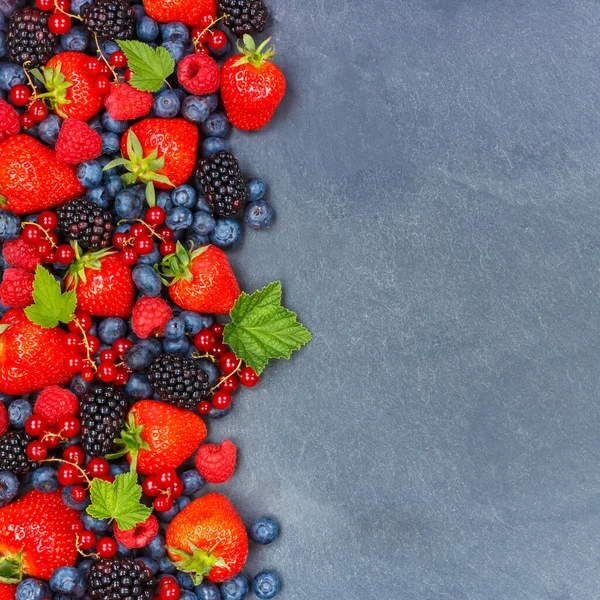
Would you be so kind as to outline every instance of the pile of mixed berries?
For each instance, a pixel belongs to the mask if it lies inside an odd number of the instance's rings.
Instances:
[[[81,0],[1,0],[0,5],[0,561],[0,600],[88,600],[242,600],[252,591],[260,599],[274,598],[281,586],[276,574],[267,570],[249,579],[242,573],[251,540],[259,544],[273,543],[280,530],[274,519],[260,518],[247,529],[230,501],[213,487],[228,481],[236,469],[237,447],[231,440],[209,445],[204,419],[227,416],[237,389],[255,386],[269,358],[287,358],[311,336],[280,303],[281,289],[278,281],[251,295],[242,293],[225,251],[239,243],[245,225],[258,230],[270,225],[274,217],[263,180],[246,177],[226,138],[232,126],[250,132],[268,124],[285,93],[285,77],[273,62],[270,39],[255,42],[268,24],[269,13],[262,0]]]

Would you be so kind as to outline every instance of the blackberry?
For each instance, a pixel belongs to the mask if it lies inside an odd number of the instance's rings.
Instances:
[[[157,582],[154,578],[149,568],[145,566],[143,562],[124,558],[112,558],[108,559],[102,559],[92,565],[87,574],[88,582],[88,594],[94,600],[149,600],[155,597],[157,589]]]
[[[84,250],[97,250],[110,245],[114,227],[110,210],[102,210],[98,205],[86,198],[80,198],[71,201],[57,208],[58,226],[62,234],[70,240],[76,240]]]
[[[231,15],[223,20],[227,27],[239,38],[246,34],[258,33],[263,31],[266,25],[269,14],[268,10],[262,0],[218,0],[219,17],[226,14]]]
[[[9,431],[0,437],[0,471],[9,471],[17,475],[22,474],[34,468],[38,465],[28,459],[26,452],[27,446],[34,439],[24,431]]]
[[[219,216],[231,216],[243,209],[248,197],[248,191],[246,183],[241,173],[238,161],[232,153],[223,150],[201,160],[196,168],[196,175],[204,191],[204,196],[211,209]]]
[[[147,372],[148,379],[154,390],[159,396],[161,400],[183,408],[194,409],[199,402],[207,396],[210,386],[208,375],[194,360],[166,352],[154,359]]]
[[[95,0],[95,2],[86,4],[81,8],[80,14],[83,18],[86,31],[93,36],[96,35],[100,38],[107,39],[119,39],[124,40],[132,38],[135,30],[135,14],[126,0]]]
[[[26,7],[15,12],[11,20],[7,36],[7,50],[10,60],[21,65],[27,63],[27,67],[35,67],[45,64],[52,56],[56,39],[54,34],[48,29],[48,19],[51,13],[38,10],[34,8]]]
[[[79,418],[81,423],[81,445],[89,456],[103,456],[114,449],[114,440],[120,436],[125,424],[127,409],[127,402],[124,392],[119,388],[111,384],[97,384],[92,386],[80,400]]]

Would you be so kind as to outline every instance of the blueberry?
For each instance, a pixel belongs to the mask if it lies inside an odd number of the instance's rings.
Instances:
[[[11,425],[15,428],[20,429],[24,427],[27,420],[32,414],[33,410],[30,401],[23,399],[18,399],[13,401],[8,408],[8,413]]]
[[[55,146],[62,121],[57,115],[49,114],[43,121],[39,123],[38,131],[41,141],[51,146]]]
[[[101,321],[98,328],[98,334],[101,342],[108,345],[112,345],[116,340],[126,335],[127,325],[123,319],[116,317],[108,317]]]
[[[193,248],[199,248],[208,245],[210,242],[209,238],[210,237],[191,232],[193,233],[187,235],[185,242],[186,247],[189,247],[190,243],[193,245]]]
[[[274,210],[267,200],[258,200],[258,201],[249,203],[246,207],[244,217],[244,222],[251,227],[258,230],[270,226],[274,218]]]
[[[0,31],[0,58],[1,58],[5,57],[7,53],[6,34],[4,31]]]
[[[159,561],[158,560],[166,555],[165,538],[161,534],[157,534],[144,548],[144,553],[146,554],[155,560]]]
[[[192,224],[193,231],[201,235],[209,235],[214,231],[216,224],[214,217],[210,214],[200,210],[194,213]]]
[[[94,561],[90,559],[83,559],[77,566],[78,570],[84,575],[88,573],[91,567],[94,563],[96,561]]]
[[[111,203],[111,199],[106,188],[103,186],[98,186],[87,190],[86,195],[87,198],[96,204],[101,208],[105,209],[109,208]]]
[[[187,505],[191,503],[191,498],[182,495],[174,501],[179,511],[182,511]]]
[[[264,181],[260,179],[256,178],[251,178],[248,182],[247,186],[249,194],[248,200],[251,202],[254,202],[262,199],[266,192],[266,185]]]
[[[196,197],[197,195],[195,189],[189,185],[185,184],[177,187],[172,191],[171,195],[171,199],[174,206],[179,206],[190,209],[194,207],[196,203]]]
[[[249,532],[251,539],[260,544],[264,545],[272,543],[279,535],[279,527],[276,521],[267,517],[262,517],[253,523]]]
[[[186,337],[178,339],[169,339],[165,338],[163,342],[163,349],[167,352],[184,355],[186,355],[190,347],[190,343]]]
[[[220,589],[222,600],[243,600],[249,594],[249,586],[247,578],[242,574],[240,573],[233,578],[220,585]]]
[[[188,29],[182,22],[172,22],[160,25],[161,32],[163,41],[176,41],[184,43],[184,44],[190,41],[190,34]]]
[[[223,138],[230,132],[230,123],[224,113],[218,112],[213,112],[210,117],[202,122],[201,129],[203,133],[206,137],[216,137]]]
[[[61,592],[66,593],[77,598],[81,598],[84,595],[86,586],[85,579],[79,571],[74,567],[58,567],[52,574],[49,581],[51,590],[55,592]]]
[[[62,49],[73,52],[82,52],[86,49],[88,41],[87,35],[82,26],[73,26],[66,34],[62,35],[60,42]]]
[[[142,264],[143,265],[138,265],[133,269],[132,276],[134,283],[139,291],[146,296],[153,297],[160,295],[162,288],[162,284],[158,274],[151,266]]]
[[[72,14],[79,15],[81,9],[83,5],[89,3],[89,0],[72,0],[70,6],[70,10],[68,11]]]
[[[208,580],[204,580],[200,585],[195,588],[195,593],[198,600],[221,600],[219,589],[216,584]]]
[[[0,89],[9,92],[11,88],[18,84],[26,84],[26,79],[25,74],[21,66],[8,62],[2,62],[0,65]]]
[[[230,404],[230,406],[224,409],[220,410],[213,407],[209,410],[208,417],[212,419],[219,419],[224,417],[228,415],[231,410],[234,404]]]
[[[19,484],[18,477],[9,471],[0,471],[0,506],[3,506],[7,504],[17,495]]]
[[[155,244],[152,251],[148,254],[138,257],[138,263],[140,264],[153,265],[161,262],[162,256],[160,253],[158,244]]]
[[[165,556],[159,559],[158,558],[159,571],[163,573],[174,574],[177,572],[177,569],[171,561]],[[162,514],[163,516],[167,513],[159,513],[159,519]]]
[[[165,338],[173,340],[179,340],[183,338],[185,334],[185,324],[183,319],[179,317],[173,317],[166,323],[164,332]]]
[[[138,20],[142,18],[145,14],[145,10],[142,4],[133,4],[132,8]]]
[[[130,549],[123,545],[119,542],[117,542],[117,550],[118,554],[126,558],[128,558],[132,557],[133,553],[133,549]]]
[[[143,201],[141,199],[137,194],[128,189],[126,189],[118,193],[115,200],[114,210],[121,219],[125,219],[131,221],[142,216],[144,207]]]
[[[99,46],[100,44],[100,49],[102,53],[106,58],[110,58],[113,53],[120,50],[120,48],[116,42],[112,40],[101,40]]]
[[[252,583],[252,589],[255,595],[261,600],[268,600],[276,596],[282,587],[279,579],[275,573],[268,571],[264,571],[255,576]]]
[[[185,229],[191,226],[193,218],[192,212],[187,208],[176,206],[168,213],[167,213],[165,221],[166,226],[175,231]]]
[[[211,53],[214,58],[218,58],[228,55],[226,56],[230,55],[231,51],[231,44],[229,40],[230,39],[227,39],[226,44],[223,48],[216,50],[212,50],[211,48]]]
[[[179,97],[173,90],[168,89],[155,96],[152,106],[157,117],[162,118],[174,118],[179,112],[181,104]]]
[[[106,532],[110,527],[110,521],[107,519],[98,519],[93,517],[85,512],[82,512],[80,517],[85,529],[86,529],[95,533],[99,533]]]
[[[179,63],[186,55],[190,53],[191,49],[182,42],[178,41],[167,40],[161,44],[171,55],[175,63]]]
[[[220,377],[220,373],[217,367],[213,362],[206,359],[198,360],[198,365],[207,373],[209,380],[210,385],[214,386]]]
[[[129,465],[115,463],[111,463],[110,466],[110,474],[115,477],[118,475],[125,474],[125,473],[129,472]]]
[[[170,510],[162,512],[156,511],[156,515],[158,519],[164,523],[168,523],[172,521],[175,516],[179,513],[179,507],[175,504]],[[161,569],[162,571],[162,564]],[[160,560],[159,563],[160,565]]]
[[[15,591],[15,600],[47,600],[51,594],[48,584],[42,581],[33,578],[29,578],[20,582]]]
[[[167,212],[171,210],[173,206],[171,198],[171,194],[167,191],[161,190],[156,195],[156,206],[163,208]]]
[[[231,219],[219,219],[217,222],[214,230],[209,237],[212,243],[219,248],[224,249],[229,248],[238,243],[241,238],[241,225],[237,220]]]
[[[180,600],[197,600],[197,596],[191,591],[183,589],[180,594],[179,599]]]
[[[220,151],[229,151],[230,147],[228,142],[224,139],[219,137],[208,137],[203,141],[202,148],[202,155],[206,157],[210,156]]]
[[[34,488],[35,489],[41,492],[48,493],[56,491],[59,487],[56,470],[50,466],[43,466],[33,470],[31,477],[31,482]]]
[[[4,211],[0,211],[0,240],[5,241],[16,239],[19,235],[21,231],[20,225],[21,221],[19,217],[12,212],[3,210]]]
[[[119,136],[115,133],[110,132],[106,132],[101,134],[102,142],[102,154],[106,155],[113,154],[119,150],[120,146],[120,140]]]
[[[144,340],[139,340],[137,341],[148,345],[151,351],[154,359],[155,358],[162,353],[162,346],[160,340],[156,338],[151,337]]]
[[[114,199],[116,195],[124,189],[124,185],[123,181],[120,176],[116,175],[112,175],[107,178],[105,184],[108,196],[112,199]]]
[[[143,16],[137,23],[137,34],[141,41],[147,42],[151,42],[155,41],[159,34],[160,29],[158,23],[151,18],[147,16]]]
[[[94,160],[90,160],[79,164],[77,168],[77,177],[80,184],[87,188],[92,188],[100,185],[103,176],[102,167],[98,161]]]
[[[154,575],[158,572],[159,568],[157,561],[149,557],[141,557],[137,559],[137,560],[141,561],[152,573]]]
[[[203,97],[208,104],[210,112],[214,112],[218,107],[219,103],[219,95],[217,94],[212,94],[204,96]]]
[[[121,134],[125,132],[129,126],[129,122],[124,120],[116,120],[112,118],[108,112],[105,112],[102,117],[102,123],[105,129],[110,132],[117,134]]]
[[[176,577],[179,587],[184,590],[194,590],[194,584],[191,575],[181,571],[176,572]],[[195,595],[193,600],[196,600]]]
[[[181,111],[184,118],[189,121],[196,124],[201,123],[209,117],[210,113],[210,109],[209,104],[204,97],[201,97],[190,95],[183,102]]]
[[[183,483],[183,495],[190,496],[198,492],[206,483],[203,477],[199,473],[196,469],[189,469],[191,470],[184,471],[181,475],[181,479]]]
[[[62,497],[63,501],[66,506],[75,510],[82,511],[90,504],[90,500],[88,496],[83,500],[78,502],[74,500],[72,496],[71,491],[74,486],[67,486],[62,489]]]
[[[133,370],[141,370],[150,365],[154,357],[150,346],[142,341],[142,342],[133,345],[127,349],[123,356],[123,361],[127,367]]]
[[[70,391],[78,396],[82,396],[89,388],[91,386],[91,382],[87,382],[82,378],[80,373],[77,373],[73,378],[69,387]]]
[[[102,120],[101,115],[97,115],[92,118],[92,119],[88,121],[88,126],[99,134],[101,134],[104,130],[102,123]]]
[[[196,210],[198,210],[212,214],[213,212],[212,208],[209,206],[202,192],[199,196],[198,199],[196,206]]]
[[[186,332],[192,335],[197,334],[201,329],[210,327],[213,321],[211,316],[188,311],[183,311],[179,316],[184,322]]]

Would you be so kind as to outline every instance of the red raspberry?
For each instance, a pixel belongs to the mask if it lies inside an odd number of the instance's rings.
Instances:
[[[215,60],[206,54],[193,54],[185,57],[178,65],[178,80],[184,88],[193,94],[200,95],[212,94],[218,90],[220,85],[220,73],[219,68]]]
[[[152,93],[145,91],[139,90],[126,83],[115,84],[113,83],[109,94],[105,97],[104,102],[106,108],[109,114],[113,119],[120,120],[126,120],[135,119],[147,115],[151,110],[153,99]]]
[[[76,164],[97,158],[102,152],[102,137],[83,121],[76,119],[68,119],[62,124],[56,144],[56,154],[58,159],[63,162],[69,164]]]
[[[22,308],[33,304],[33,288],[34,274],[20,269],[10,268],[5,270],[0,289],[0,301],[5,306],[16,308]]]
[[[3,246],[3,255],[6,261],[9,266],[21,269],[27,271],[34,272],[38,264],[41,264],[42,260],[36,253],[34,246],[30,244],[22,238],[17,239],[5,242]]]
[[[0,98],[0,142],[20,132],[20,124],[19,115],[13,106]]]
[[[0,402],[0,435],[4,435],[9,428],[10,422],[8,412],[6,406]]]
[[[144,522],[139,524],[132,529],[123,531],[115,523],[113,534],[116,540],[124,546],[131,549],[136,548],[142,548],[148,545],[157,535],[159,528],[158,520],[154,515],[150,515]]]
[[[226,440],[219,444],[205,444],[199,447],[195,460],[196,468],[207,482],[215,484],[226,482],[232,475],[235,469],[236,463],[237,448],[231,441]]]
[[[77,396],[68,390],[55,385],[52,385],[44,389],[39,395],[34,406],[34,414],[41,416],[51,425],[56,425],[62,417],[77,415],[79,408],[79,402]]]
[[[160,336],[164,334],[164,328],[168,320],[173,317],[172,310],[164,299],[154,297],[142,297],[137,302],[134,307],[131,319],[132,327],[135,334],[141,339],[145,339],[152,335]]]

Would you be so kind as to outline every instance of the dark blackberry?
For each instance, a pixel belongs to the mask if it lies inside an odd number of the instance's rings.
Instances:
[[[87,574],[88,584],[88,594],[94,600],[149,600],[155,597],[157,589],[157,582],[154,578],[149,568],[145,566],[143,562],[124,558],[112,558],[108,559],[102,559],[92,565]]]
[[[81,424],[81,445],[89,456],[103,456],[114,449],[114,440],[120,436],[125,424],[127,409],[127,402],[124,392],[119,388],[111,384],[96,384],[91,387],[81,399],[80,403],[79,416]]]
[[[38,465],[28,459],[26,452],[27,446],[34,439],[24,431],[9,431],[0,437],[0,471],[9,471],[17,475],[19,475],[36,467]]]
[[[57,208],[58,225],[61,233],[70,240],[76,240],[84,250],[97,250],[110,245],[114,227],[110,210],[102,210],[98,205],[86,198],[79,198],[71,201]]]
[[[34,8],[26,7],[15,12],[11,19],[7,36],[7,50],[10,61],[23,65],[27,62],[27,67],[35,67],[45,64],[52,56],[56,39],[54,34],[48,29],[48,19],[51,13],[38,10]]]
[[[135,30],[135,14],[129,4],[126,0],[95,0],[94,2],[83,5],[80,12],[83,19],[85,28],[92,36],[95,34],[100,38],[109,39],[119,39],[124,40],[132,38]]]
[[[210,388],[208,375],[194,360],[173,354],[165,353],[154,359],[147,372],[148,379],[154,390],[159,396],[161,400],[183,408],[194,409],[199,402],[207,396]]]
[[[246,34],[258,33],[263,31],[266,25],[269,14],[268,10],[262,0],[218,0],[219,17],[226,14],[231,15],[223,20],[227,27],[239,38]]]
[[[204,196],[211,209],[219,216],[231,216],[243,209],[248,197],[248,191],[246,183],[243,177],[236,157],[230,152],[223,150],[201,160],[196,168],[196,175],[204,191]]]

